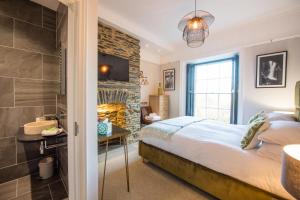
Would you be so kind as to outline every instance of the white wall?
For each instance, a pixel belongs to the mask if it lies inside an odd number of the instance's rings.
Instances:
[[[149,100],[149,95],[155,94],[156,96],[157,94],[158,90],[158,84],[160,81],[160,65],[152,63],[147,61],[141,60],[140,69],[144,74],[144,76],[148,77],[149,84],[147,85],[141,85],[141,102],[148,102]]]
[[[181,77],[182,72],[181,69],[180,61],[174,61],[176,62],[172,62],[161,65],[161,83],[163,83],[163,70],[175,68],[175,90],[173,91],[166,91],[165,94],[170,96],[169,97],[170,101],[169,110],[170,111],[169,114],[171,118],[174,117],[176,117],[180,115],[180,98],[182,90],[181,89],[181,84],[180,84],[182,80]]]
[[[288,110],[290,111],[294,109],[294,89],[296,81],[300,81],[300,38],[296,38],[259,45],[252,47],[241,48],[233,51],[231,49],[228,53],[238,53],[240,56],[240,71],[238,117],[238,123],[246,123],[250,116],[261,110],[269,111],[274,110]],[[255,88],[256,68],[256,55],[281,51],[285,51],[286,49],[288,51],[287,72],[287,81],[286,88]],[[173,117],[185,114],[185,99],[186,91],[185,87],[186,83],[186,65],[187,61],[177,61],[172,66],[176,66],[176,90],[173,92],[168,92],[171,96],[170,108],[172,113],[171,117]],[[210,55],[211,58],[219,58],[219,52]],[[171,68],[172,64],[168,63],[166,65],[162,65],[162,68]],[[208,59],[202,57],[197,61],[206,60]],[[178,84],[178,83],[180,83],[180,88]],[[177,73],[179,70],[180,74]]]
[[[240,56],[240,66],[241,70],[240,74],[241,84],[241,88],[240,109],[240,121],[244,123],[248,121],[249,117],[255,113],[261,110],[294,110],[294,89],[296,81],[300,81],[300,38],[295,39],[291,39],[283,41],[261,45],[254,47],[241,49],[239,52]],[[256,55],[268,53],[273,52],[283,51],[288,50],[287,71],[287,81],[286,88],[255,88],[256,64]]]

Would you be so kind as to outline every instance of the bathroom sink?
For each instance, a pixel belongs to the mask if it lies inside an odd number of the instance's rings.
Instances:
[[[56,127],[57,127],[57,121],[55,120],[51,120],[47,121],[40,121],[28,123],[24,125],[24,134],[27,135],[34,135],[41,134],[42,131],[49,128]]]

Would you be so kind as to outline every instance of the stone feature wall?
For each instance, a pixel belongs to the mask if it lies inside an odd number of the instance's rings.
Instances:
[[[133,137],[135,137],[138,130],[140,130],[140,84],[139,80],[140,64],[140,49],[139,40],[114,28],[99,22],[98,25],[98,50],[100,53],[104,53],[124,58],[129,60],[129,82],[111,81],[104,81],[98,82],[98,89],[101,90],[102,88],[127,90],[129,92],[134,94],[127,99],[126,104],[125,118],[126,120],[126,126],[125,128],[131,131]]]

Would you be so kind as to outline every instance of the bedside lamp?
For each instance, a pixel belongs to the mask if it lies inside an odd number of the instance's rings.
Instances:
[[[300,145],[297,144],[293,145],[288,145],[283,148],[282,167],[281,182],[283,186],[286,190],[288,192],[294,197],[297,199],[300,199]]]

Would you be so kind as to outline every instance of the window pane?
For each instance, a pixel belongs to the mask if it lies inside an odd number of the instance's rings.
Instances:
[[[218,120],[218,109],[209,109],[211,108],[207,109],[207,118],[209,119]]]
[[[220,121],[227,122],[227,123],[230,122],[230,110],[224,110],[220,109],[219,112],[218,120]]]
[[[207,77],[206,77],[207,79],[218,78],[219,76],[219,65],[216,63],[212,64],[209,64],[205,65],[207,69]]]
[[[207,69],[206,65],[199,65],[196,67],[195,74],[195,79],[199,80],[203,79],[207,79]]]
[[[195,102],[193,103],[197,104],[194,106],[201,108],[206,108],[206,96],[208,95],[204,94],[195,94]]]
[[[200,108],[200,106],[197,110],[196,114],[195,112],[195,116],[196,116],[202,119],[207,119],[207,113],[206,115],[207,111],[206,108]]]
[[[219,84],[220,90],[219,92],[222,93],[231,93],[231,84],[232,86],[231,81],[231,79],[227,78],[225,79],[223,78],[219,80],[220,86]]]
[[[219,79],[209,79],[211,80],[207,80],[207,93],[219,93]]]
[[[220,63],[220,77],[225,78],[231,78],[232,76],[232,61],[230,60],[231,61],[227,61]]]
[[[210,108],[218,108],[218,94],[207,94],[207,107]]]
[[[207,91],[207,80],[196,80],[195,83],[195,93],[206,93]]]
[[[231,94],[220,94],[219,99],[219,108],[224,109],[230,109],[231,105]]]

